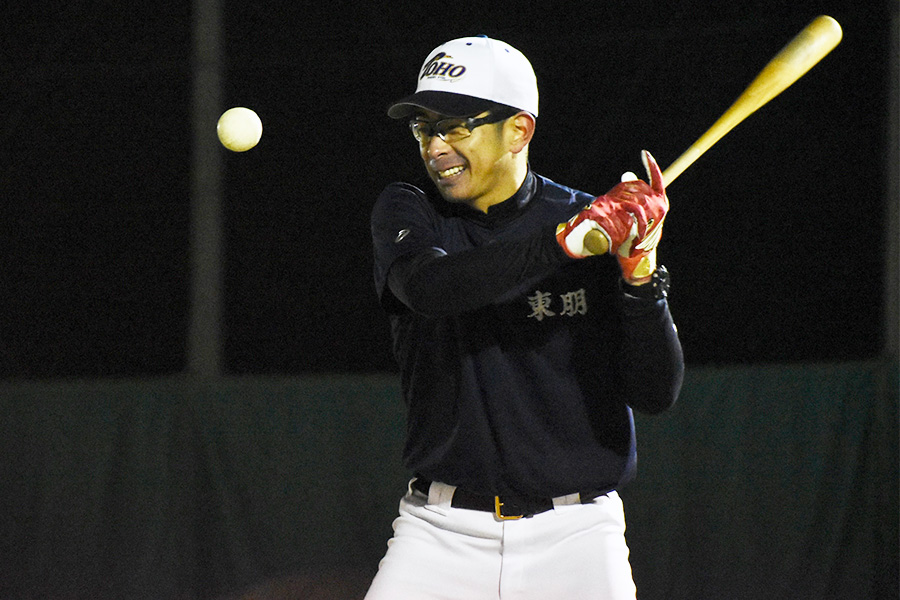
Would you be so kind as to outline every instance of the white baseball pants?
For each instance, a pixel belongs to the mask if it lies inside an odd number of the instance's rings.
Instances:
[[[493,513],[450,508],[454,487],[433,482],[428,497],[413,489],[400,501],[400,515],[393,523],[394,534],[365,600],[634,600],[636,594],[624,535],[625,525],[622,502],[615,491],[588,504],[557,505],[555,509],[522,519],[501,521]]]

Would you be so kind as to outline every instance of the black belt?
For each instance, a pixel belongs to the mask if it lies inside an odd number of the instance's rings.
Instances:
[[[489,496],[472,493],[462,489],[456,488],[451,501],[451,507],[479,511],[492,512],[500,519],[506,520],[532,516],[553,509],[554,503],[552,498],[547,498],[516,496]],[[428,496],[432,481],[424,478],[418,477],[412,481],[412,488]],[[579,503],[584,504],[590,503],[605,492],[596,491],[596,492],[579,493]]]

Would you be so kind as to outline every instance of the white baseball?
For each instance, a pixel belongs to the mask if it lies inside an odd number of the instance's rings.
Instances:
[[[217,125],[217,135],[224,147],[235,152],[243,152],[249,150],[257,145],[261,138],[263,128],[261,120],[252,109],[241,107],[234,107],[224,112],[219,119]]]

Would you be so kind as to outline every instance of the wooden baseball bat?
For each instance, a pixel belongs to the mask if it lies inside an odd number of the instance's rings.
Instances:
[[[663,172],[663,183],[668,186],[715,143],[742,121],[794,83],[837,46],[842,37],[842,29],[836,20],[829,16],[823,15],[813,20],[781,50],[770,61],[717,121]],[[587,249],[596,254],[605,254],[608,250],[607,239],[598,232],[590,231],[584,241]]]

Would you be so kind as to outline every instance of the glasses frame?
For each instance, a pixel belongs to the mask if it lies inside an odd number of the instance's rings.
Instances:
[[[424,121],[417,118],[410,120],[409,127],[417,141],[424,143],[436,136],[446,143],[453,143],[470,137],[474,129],[482,125],[496,123],[506,120],[512,116],[505,112],[496,112],[492,111],[483,117],[476,116],[464,118],[457,117],[444,119],[437,121]],[[468,132],[464,135],[448,137],[449,131],[461,125]]]

